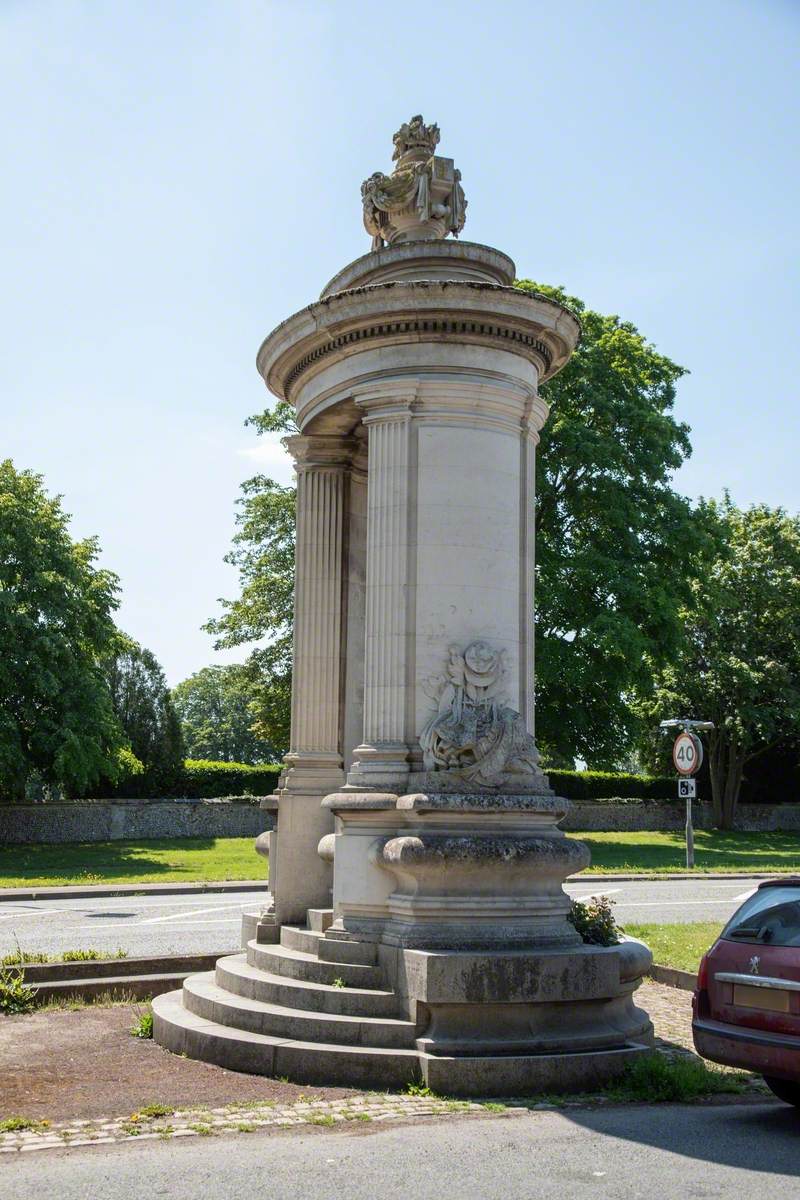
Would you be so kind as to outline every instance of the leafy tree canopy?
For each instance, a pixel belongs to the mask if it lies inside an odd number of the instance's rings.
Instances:
[[[613,765],[630,745],[637,724],[629,702],[634,692],[648,690],[653,665],[667,661],[679,637],[678,606],[689,597],[686,566],[699,542],[689,503],[672,490],[670,476],[690,452],[688,429],[672,417],[675,387],[684,370],[656,351],[631,323],[591,311],[561,290],[524,280],[517,287],[542,293],[568,305],[579,315],[583,330],[581,342],[567,367],[541,389],[552,411],[542,435],[537,490],[537,738],[550,763],[571,766],[577,756],[598,767]],[[262,641],[247,662],[260,697],[255,704],[258,731],[277,748],[288,745],[291,654],[295,492],[259,475],[243,485],[234,547],[227,560],[239,568],[242,590],[239,600],[223,601],[224,615],[206,626],[224,647]],[[262,433],[294,430],[292,407],[284,402],[249,421]]]
[[[726,495],[723,501],[702,503],[699,515],[710,535],[699,557],[689,600],[680,611],[684,634],[676,657],[658,671],[654,698],[643,707],[651,727],[664,717],[683,716],[714,721],[715,729],[708,737],[711,786],[715,824],[731,829],[745,766],[772,746],[784,745],[800,737],[800,518],[762,504],[740,511]]]
[[[47,785],[81,792],[105,774],[115,774],[122,738],[99,662],[117,637],[112,615],[117,606],[118,576],[94,566],[99,550],[95,537],[73,543],[59,497],[47,496],[41,475],[15,469],[10,459],[0,463],[0,792],[15,800],[24,797],[26,785],[37,777]]]
[[[245,662],[243,678],[251,692],[250,708],[255,735],[281,755],[288,749],[290,727],[295,517],[295,488],[282,486],[266,476],[258,475],[243,484],[236,517],[238,530],[233,540],[233,548],[225,560],[238,568],[242,592],[235,601],[221,600],[223,615],[206,623],[205,629],[216,635],[215,647],[226,648],[257,643]],[[278,428],[285,428],[285,414],[277,413]],[[270,431],[269,414],[260,425],[264,432]]]
[[[181,727],[163,671],[155,656],[126,635],[119,633],[112,648],[104,663],[107,682],[114,710],[133,754],[141,763],[150,783],[154,786],[169,784],[181,771],[185,755]]]
[[[189,758],[242,763],[251,765],[274,761],[277,757],[271,746],[253,731],[254,715],[251,709],[253,698],[252,673],[245,667],[235,664],[209,666],[197,672],[174,688],[172,694],[173,702],[181,722],[187,753]]]
[[[541,293],[571,308],[582,322],[581,342],[566,367],[540,390],[551,411],[542,433],[537,476],[536,541],[536,634],[537,738],[546,760],[570,766],[577,756],[595,767],[614,766],[630,745],[636,722],[628,701],[634,692],[648,689],[652,665],[667,661],[679,638],[678,605],[689,597],[686,566],[699,540],[690,505],[671,488],[671,475],[690,453],[689,430],[672,417],[676,381],[686,372],[648,343],[632,323],[593,311],[561,289],[523,280],[516,284],[521,290]]]

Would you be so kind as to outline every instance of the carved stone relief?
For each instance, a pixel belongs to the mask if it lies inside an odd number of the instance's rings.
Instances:
[[[428,678],[423,685],[425,692],[438,707],[420,734],[424,766],[428,772],[446,772],[467,784],[496,788],[508,784],[510,776],[529,776],[541,779],[538,751],[521,715],[508,705],[505,684],[507,672],[507,652],[494,650],[486,641],[472,642],[463,652],[456,644],[448,648],[449,657],[445,672]]]

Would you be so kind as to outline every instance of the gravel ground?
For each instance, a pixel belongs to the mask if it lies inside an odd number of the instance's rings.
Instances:
[[[131,1037],[129,1029],[141,1006],[87,1006],[73,1011],[43,1009],[27,1015],[0,1018],[0,1078],[4,1079],[0,1102],[0,1120],[15,1113],[39,1120],[92,1119],[101,1116],[127,1114],[153,1103],[181,1106],[205,1105],[220,1106],[234,1102],[266,1101],[292,1105],[301,1095],[312,1100],[336,1100],[361,1094],[356,1089],[303,1087],[265,1077],[229,1071],[216,1066],[172,1055],[151,1041]],[[691,1050],[691,994],[647,981],[636,994],[639,1002],[652,1017],[662,1047]]]

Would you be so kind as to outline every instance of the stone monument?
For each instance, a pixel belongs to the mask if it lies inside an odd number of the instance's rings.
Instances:
[[[264,909],[243,918],[243,951],[154,1002],[155,1038],[172,1050],[234,1068],[311,1082],[398,1086],[419,1076],[440,1093],[465,1095],[584,1088],[610,1078],[652,1044],[652,1025],[632,997],[651,960],[648,949],[634,940],[610,947],[585,946],[569,921],[563,879],[589,864],[588,850],[557,827],[569,804],[554,795],[540,767],[534,736],[534,490],[536,445],[548,412],[538,386],[565,365],[580,335],[576,316],[551,299],[514,290],[515,264],[495,248],[454,240],[464,226],[466,202],[454,161],[436,154],[440,130],[416,115],[395,134],[392,174],[374,173],[362,186],[363,215],[372,250],[336,275],[317,301],[285,321],[263,343],[256,363],[271,393],[295,406],[299,434],[286,440],[297,468],[297,542],[291,747],[276,796],[264,803],[277,809],[276,830],[269,835],[270,890]]]

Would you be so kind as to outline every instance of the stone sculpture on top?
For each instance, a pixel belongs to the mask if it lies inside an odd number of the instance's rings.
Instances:
[[[461,174],[454,166],[453,160],[434,154],[440,135],[437,124],[425,125],[421,115],[416,115],[393,135],[395,168],[390,176],[375,171],[361,186],[365,228],[372,237],[372,250],[379,250],[386,244],[443,238],[450,232],[457,237],[464,225],[466,202],[460,182]]]

